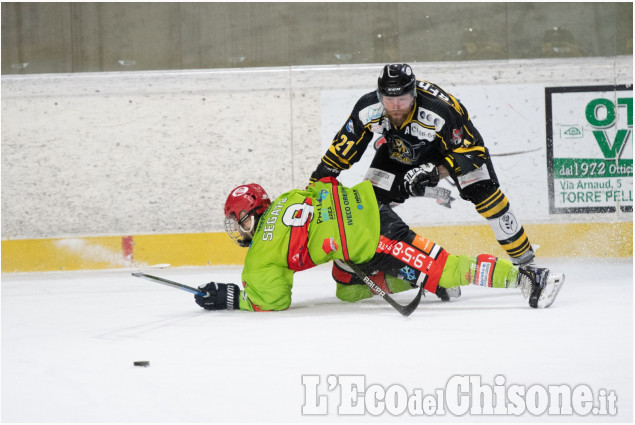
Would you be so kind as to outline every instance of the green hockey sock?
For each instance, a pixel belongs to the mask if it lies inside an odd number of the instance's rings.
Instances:
[[[448,288],[461,285],[462,286],[473,284],[481,286],[500,288],[512,288],[517,286],[517,277],[518,269],[510,261],[499,259],[495,257],[487,255],[481,255],[477,257],[449,255],[440,280],[439,285],[445,288]]]

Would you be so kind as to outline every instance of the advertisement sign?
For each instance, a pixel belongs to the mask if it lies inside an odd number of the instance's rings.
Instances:
[[[633,203],[633,95],[632,86],[590,86],[584,87],[545,87],[547,132],[547,167],[549,179],[550,214],[573,213],[599,213],[620,211],[631,212]]]

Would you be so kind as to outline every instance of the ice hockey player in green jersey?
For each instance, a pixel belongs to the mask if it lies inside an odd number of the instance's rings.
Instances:
[[[309,186],[306,190],[292,190],[281,195],[272,202],[262,187],[256,184],[241,185],[231,191],[225,204],[225,228],[230,237],[241,246],[249,247],[242,274],[242,291],[236,284],[211,282],[198,288],[207,296],[195,295],[195,302],[207,310],[238,309],[252,311],[284,310],[290,308],[294,273],[333,260],[346,270],[346,262],[357,263],[385,293],[395,293],[422,286],[429,292],[459,293],[455,289],[469,284],[497,288],[520,288],[532,308],[548,307],[554,300],[564,280],[564,275],[550,273],[548,269],[529,266],[515,266],[509,261],[483,254],[475,257],[448,254],[443,248],[412,231],[388,205],[378,203],[371,182],[365,181],[351,188],[342,186],[334,177],[326,177]],[[336,295],[340,300],[353,302],[372,297],[374,293],[357,275],[347,281],[337,283]]]

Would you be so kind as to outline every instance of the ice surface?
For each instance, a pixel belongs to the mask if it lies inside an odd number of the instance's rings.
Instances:
[[[403,318],[379,297],[350,305],[336,300],[328,264],[296,274],[292,307],[283,313],[205,312],[193,302],[192,294],[129,276],[131,271],[78,272],[2,275],[2,422],[372,422],[513,422],[517,421],[580,422],[633,422],[633,262],[602,262],[595,260],[550,260],[542,263],[567,275],[568,279],[551,309],[531,310],[518,291],[472,287],[464,288],[462,298],[445,304],[428,295],[410,318]],[[364,375],[367,385],[378,384],[386,388],[398,383],[409,392],[420,388],[427,394],[442,388],[455,375],[480,375],[484,384],[493,385],[495,376],[503,375],[507,385],[588,385],[593,391],[612,390],[618,395],[616,416],[480,416],[451,416],[417,417],[406,412],[398,418],[389,415],[338,416],[339,389],[327,390],[326,379],[330,376]],[[209,281],[240,282],[240,267],[162,269],[152,273],[193,286]],[[321,382],[318,391],[327,397],[328,416],[302,416],[305,394],[302,375],[319,375]],[[150,360],[150,368],[133,367],[133,361]],[[404,303],[415,294],[411,291],[396,297]]]

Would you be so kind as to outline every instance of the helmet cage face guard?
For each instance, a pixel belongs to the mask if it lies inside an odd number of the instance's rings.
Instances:
[[[265,190],[258,184],[252,183],[235,187],[230,193],[225,203],[224,209],[225,213],[224,225],[226,232],[230,238],[241,247],[249,247],[256,230],[256,226],[260,217],[264,213],[271,203],[271,201]]]
[[[224,224],[226,232],[231,239],[241,247],[248,247],[252,240],[255,230],[255,224],[256,222],[255,215],[258,208],[254,208],[248,212],[241,218],[236,217],[234,212],[230,213],[230,215],[225,217]],[[245,227],[246,221],[250,219],[248,228]]]

